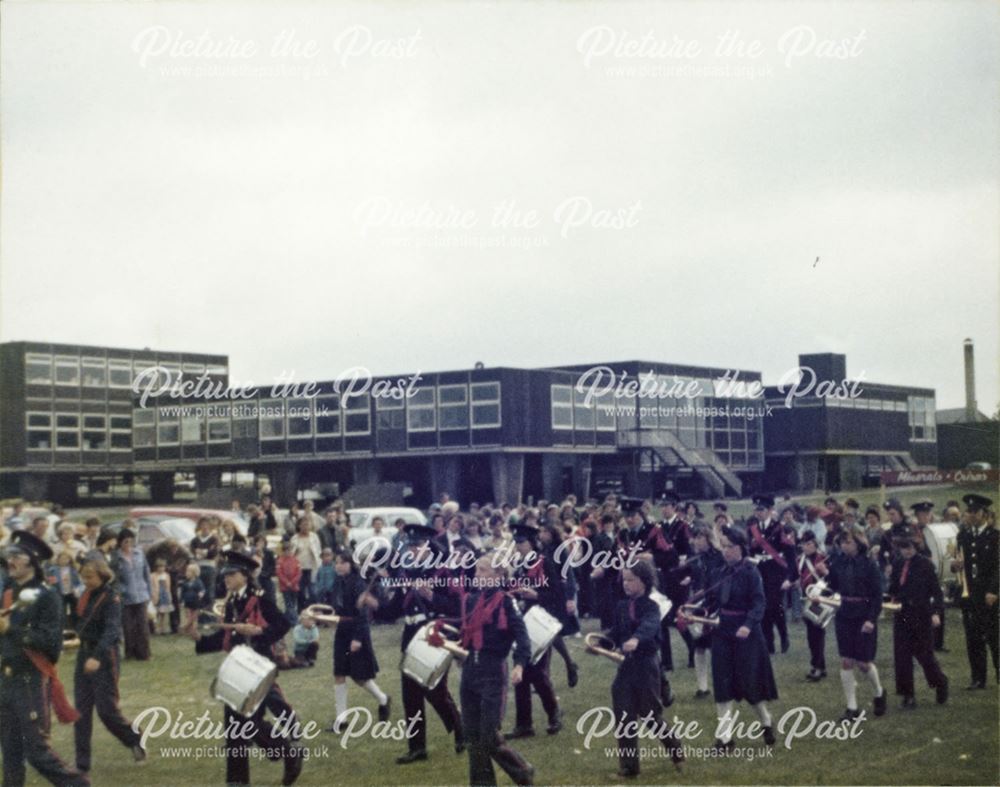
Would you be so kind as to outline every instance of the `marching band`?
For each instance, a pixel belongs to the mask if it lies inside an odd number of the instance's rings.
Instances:
[[[628,723],[619,735],[619,777],[639,774],[635,729],[647,723],[678,768],[684,757],[680,745],[662,725],[662,710],[675,700],[668,676],[674,667],[669,632],[675,627],[688,650],[699,700],[713,695],[717,714],[716,748],[732,748],[736,702],[748,702],[757,717],[767,746],[776,742],[769,704],[779,698],[772,661],[790,649],[784,600],[798,592],[809,651],[808,682],[818,683],[827,677],[826,629],[833,622],[845,705],[841,723],[859,719],[858,677],[869,684],[875,717],[888,712],[886,691],[876,664],[879,616],[891,611],[895,689],[905,710],[916,708],[913,661],[918,662],[938,704],[948,702],[950,685],[934,653],[944,620],[946,575],[956,579],[971,674],[970,690],[986,688],[988,651],[998,674],[998,535],[988,497],[967,493],[965,519],[951,546],[936,542],[930,500],[912,505],[918,519],[909,522],[898,500],[888,501],[890,529],[872,533],[854,518],[816,517],[819,536],[806,521],[800,530],[774,519],[774,497],[758,495],[747,523],[735,525],[723,509],[714,523],[685,520],[673,495],[661,500],[662,521],[650,521],[648,501],[624,497],[591,518],[591,535],[622,562],[588,570],[590,615],[600,628],[586,637],[586,651],[613,659],[618,669],[610,689],[615,716]],[[412,733],[399,765],[428,759],[425,703],[430,703],[453,740],[456,755],[468,751],[470,785],[496,785],[495,762],[518,784],[532,784],[535,770],[507,741],[534,735],[532,690],[543,704],[549,736],[560,732],[563,716],[550,674],[551,653],[566,648],[561,636],[576,613],[577,584],[558,557],[564,524],[532,517],[510,522],[512,543],[500,538],[493,547],[445,537],[431,525],[406,524],[394,552],[412,558],[400,569],[362,575],[356,556],[346,549],[336,555],[336,579],[320,603],[303,611],[322,624],[333,626],[335,730],[343,729],[347,676],[377,698],[380,722],[391,718],[390,698],[374,682],[379,669],[371,639],[371,621],[401,622],[401,683],[403,711]],[[113,588],[113,572],[99,555],[88,558],[85,570],[86,593],[78,606],[80,648],[76,675],[77,770],[61,762],[48,742],[49,703],[63,720],[76,720],[53,667],[62,647],[60,599],[43,583],[40,569],[52,550],[28,531],[17,531],[3,555],[8,576],[0,621],[0,730],[5,784],[23,784],[25,761],[55,784],[88,785],[92,709],[139,761],[146,753],[116,704],[121,603]],[[260,565],[248,555],[228,550],[221,566],[227,593],[209,626],[188,628],[198,652],[227,651],[212,692],[224,703],[225,720],[251,720],[257,727],[253,741],[284,762],[284,784],[293,784],[302,768],[301,742],[292,734],[280,734],[264,715],[293,720],[295,714],[275,681],[274,648],[290,628],[286,618],[254,579]],[[227,739],[226,783],[249,784],[248,750],[235,739]],[[501,733],[508,682],[514,686],[515,722],[510,734]],[[461,662],[460,708],[447,687],[452,661]],[[578,670],[566,652],[571,687]]]

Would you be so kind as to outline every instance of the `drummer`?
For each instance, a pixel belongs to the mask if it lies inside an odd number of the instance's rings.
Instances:
[[[560,572],[550,553],[542,552],[538,546],[538,526],[526,522],[512,526],[515,550],[525,561],[515,571],[515,586],[511,593],[520,600],[519,606],[523,614],[537,604],[558,620],[560,611],[565,609],[566,599],[565,589]],[[516,721],[514,729],[505,737],[514,739],[534,736],[531,693],[534,688],[548,717],[547,733],[552,736],[562,729],[562,713],[550,678],[551,645],[538,660],[525,666],[523,680],[515,688]]]
[[[691,531],[690,544],[694,555],[683,567],[685,576],[679,583],[689,588],[692,598],[701,598],[710,586],[710,578],[721,569],[725,561],[718,547],[715,531],[710,525],[702,523],[694,526]],[[695,699],[700,699],[710,696],[711,692],[708,688],[712,631],[711,627],[704,626],[699,637],[693,637],[692,643],[694,651],[693,655],[697,686]],[[686,625],[683,618],[678,616],[678,625],[683,627],[690,633],[691,627]]]
[[[229,651],[237,645],[246,645],[268,660],[272,659],[274,645],[283,639],[290,627],[285,617],[252,578],[259,565],[252,558],[234,551],[225,551],[223,557],[222,573],[227,595],[225,606],[224,622],[233,626],[203,637],[196,628],[189,633],[196,642],[196,654],[221,651]],[[252,722],[252,741],[265,751],[269,759],[281,759],[284,763],[283,785],[293,785],[301,771],[303,761],[301,748],[294,742],[274,733],[273,725],[264,719],[265,710],[285,718],[288,730],[296,725],[294,712],[275,681],[257,711],[249,717],[236,713],[226,705],[223,710],[226,729],[226,784],[250,784],[248,741],[240,733],[247,721]]]
[[[404,526],[405,543],[403,549],[410,553],[413,567],[401,569],[396,579],[399,583],[388,595],[380,609],[380,616],[392,620],[403,617],[401,649],[405,654],[411,642],[420,630],[435,618],[458,616],[458,593],[451,593],[442,579],[442,572],[430,567],[436,533],[433,527],[412,523]],[[407,674],[401,673],[403,706],[407,721],[407,727],[412,733],[408,739],[408,752],[397,758],[397,764],[406,764],[427,759],[425,700],[434,708],[448,732],[453,733],[456,753],[461,754],[465,748],[460,712],[448,688],[447,671],[433,689],[427,689]]]
[[[79,574],[85,589],[78,603],[78,619],[76,630],[81,643],[78,649],[74,682],[74,703],[80,717],[75,723],[76,766],[83,773],[89,772],[91,763],[92,716],[95,705],[101,722],[123,745],[130,749],[135,760],[139,762],[147,759],[140,736],[123,716],[118,704],[119,650],[121,635],[121,599],[111,586],[113,572],[101,557],[84,562]]]
[[[826,557],[819,551],[817,539],[813,531],[807,530],[802,535],[799,541],[801,552],[798,559],[799,581],[805,605],[812,603],[808,599],[809,588],[822,581],[817,567],[826,564]],[[810,653],[810,671],[804,678],[810,682],[817,682],[827,677],[825,657],[825,627],[816,623],[804,615],[803,620],[806,628],[807,640]]]

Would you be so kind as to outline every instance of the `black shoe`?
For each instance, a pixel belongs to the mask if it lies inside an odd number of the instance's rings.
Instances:
[[[661,702],[664,708],[668,708],[674,703],[675,698],[669,681],[664,674],[661,678]]]
[[[284,767],[282,783],[285,787],[294,784],[302,771],[303,763],[302,749],[296,745],[289,748],[288,753],[284,761]]]
[[[466,749],[466,745],[464,739],[460,738],[456,738],[455,743],[455,753],[459,755],[463,753]]]
[[[839,719],[840,722],[851,722],[858,718],[861,714],[861,711],[858,709],[852,709],[847,708]]]
[[[936,688],[936,702],[939,704],[943,704],[947,702],[949,694],[949,683],[946,677]]]
[[[147,758],[147,754],[146,750],[140,742],[131,747],[131,751],[135,762],[144,762]]]
[[[567,666],[567,675],[568,685],[571,689],[576,686],[578,682],[578,665],[571,661]]]
[[[781,654],[786,654],[790,647],[790,642],[787,638],[781,641]]]
[[[378,710],[378,717],[380,722],[384,722],[389,721],[391,708],[391,697],[387,697],[384,705],[379,705]]]
[[[639,774],[639,769],[625,769],[623,768],[618,771],[616,775],[618,778],[629,779],[637,777]]]
[[[402,765],[412,763],[418,761],[423,761],[428,759],[428,755],[426,749],[409,750],[406,754],[397,757],[396,764]]]
[[[970,685],[966,687],[966,690],[976,690],[985,689],[985,681],[973,681]]]
[[[817,670],[812,670],[805,676],[805,680],[812,682],[818,682],[820,679],[820,674]]]
[[[516,727],[504,736],[509,740],[533,737],[536,735],[532,727]]]
[[[717,750],[729,751],[733,749],[735,745],[733,739],[731,739],[727,742],[723,743],[720,739],[716,739],[713,748]]]
[[[914,696],[904,696],[902,702],[901,707],[905,710],[910,710],[916,708],[916,702]]]
[[[685,761],[682,742],[672,735],[668,735],[660,740],[669,755],[673,764],[679,768],[681,763]]]
[[[561,710],[557,710],[555,716],[550,720],[546,730],[547,734],[554,735],[558,733],[562,728],[562,718],[563,714]]]
[[[821,670],[818,675],[818,680],[821,680],[826,678],[827,677],[827,673],[825,670]]]
[[[529,786],[534,784],[535,769],[531,764],[527,764],[526,768],[518,777],[515,781],[516,785]]]
[[[687,667],[690,668],[694,668],[694,661],[693,656],[689,656]]]
[[[766,745],[772,746],[776,743],[776,738],[774,733],[773,726],[769,725],[763,728],[763,739]]]
[[[883,688],[882,692],[879,696],[874,698],[873,704],[874,710],[874,716],[879,717],[885,714],[887,709],[887,701],[885,689]]]
[[[698,689],[694,696],[695,700],[700,699],[710,696],[711,692],[710,690],[702,690]]]

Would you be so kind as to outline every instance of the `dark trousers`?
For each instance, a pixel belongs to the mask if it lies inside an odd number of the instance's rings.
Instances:
[[[966,600],[962,609],[963,624],[965,629],[967,652],[973,681],[985,683],[987,667],[986,651],[988,646],[991,653],[995,674],[998,669],[998,621],[998,603],[991,607],[986,606],[985,602],[974,602]]]
[[[91,745],[93,721],[93,713],[95,706],[99,718],[107,729],[125,746],[130,748],[140,743],[140,735],[131,729],[130,723],[123,715],[119,707],[118,679],[119,675],[118,655],[116,651],[111,657],[111,664],[104,664],[94,673],[86,674],[82,668],[86,659],[82,653],[78,655],[74,684],[74,704],[81,717],[74,726],[76,766],[82,771],[89,771],[91,767]]]
[[[295,723],[291,709],[277,685],[273,684],[270,690],[258,709],[252,716],[246,717],[236,713],[226,705],[224,709],[224,720],[227,732],[226,747],[226,785],[243,784],[250,784],[249,753],[250,746],[255,744],[265,750],[268,759],[274,761],[289,758],[293,741],[275,734],[273,725],[263,717],[268,709],[276,716],[284,714],[282,729],[290,729]],[[253,737],[236,736],[232,733],[242,733],[242,726],[249,719],[253,724]],[[231,723],[233,719],[237,720],[235,724]]]
[[[402,676],[402,693],[404,709],[407,720],[418,719],[414,724],[412,736],[407,740],[410,751],[418,751],[426,748],[426,736],[427,720],[425,712],[425,699],[434,708],[448,732],[454,733],[456,742],[462,741],[462,729],[460,712],[448,689],[446,673],[432,691],[425,689],[416,681],[404,674]]]
[[[940,622],[940,626],[934,629],[934,642],[933,646],[935,650],[943,650],[945,641],[945,627],[946,617],[945,613],[946,607],[943,597],[934,612],[939,615]]]
[[[62,761],[51,747],[49,739],[50,723],[49,681],[36,672],[28,676],[0,676],[0,750],[2,754],[4,787],[23,787],[26,779],[26,762],[51,783],[60,787],[77,787],[89,785],[89,779]]]
[[[123,605],[122,614],[122,626],[125,657],[144,661],[150,659],[149,624],[147,616],[147,603],[143,603]]]
[[[500,731],[500,726],[504,715],[507,684],[507,672],[506,659],[484,656],[474,651],[463,665],[460,688],[461,711],[469,753],[470,785],[492,787],[497,784],[492,762],[495,761],[517,785],[529,783],[530,765],[506,743]]]
[[[216,596],[216,569],[212,566],[199,566],[200,578],[206,590],[202,603],[203,607],[209,609],[213,606]]]
[[[640,765],[638,736],[636,728],[640,719],[649,718],[656,727],[661,727],[662,707],[658,698],[659,667],[654,657],[637,657],[630,658],[620,666],[611,688],[612,702],[617,728],[622,734],[616,734],[620,768],[623,773],[639,774]],[[678,742],[664,730],[658,730],[658,738],[667,751],[672,753]]]
[[[312,569],[302,569],[301,573],[300,584],[298,595],[298,609],[303,610],[313,603]]]
[[[923,669],[928,684],[933,688],[945,684],[947,680],[934,654],[934,631],[929,618],[904,618],[902,613],[896,613],[893,625],[894,669],[897,694],[904,696],[914,696],[914,677],[913,660],[916,659]]]
[[[769,653],[775,653],[774,630],[776,626],[782,644],[788,641],[788,634],[780,582],[776,585],[765,584],[765,609],[762,621],[762,629]]]
[[[815,624],[808,620],[805,620],[807,639],[810,655],[810,664],[813,669],[826,672],[825,651],[825,640],[826,630],[822,627]]]
[[[535,690],[550,721],[554,721],[558,714],[559,707],[550,676],[550,665],[552,649],[550,647],[536,664],[525,667],[522,680],[515,688],[516,726],[521,729],[533,728],[531,690]]]

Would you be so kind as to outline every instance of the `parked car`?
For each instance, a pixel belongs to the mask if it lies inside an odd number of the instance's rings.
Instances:
[[[247,532],[247,522],[240,516],[232,511],[220,509],[206,509],[187,507],[171,507],[137,507],[130,510],[129,517],[135,519],[154,517],[173,518],[182,518],[189,519],[195,522],[202,516],[213,515],[218,517],[222,520],[232,522],[238,532],[245,536]]]
[[[968,464],[965,469],[967,470],[988,471],[992,469],[992,465],[988,462],[982,461],[976,461]]]
[[[186,548],[194,537],[196,530],[196,520],[184,517],[173,517],[162,515],[149,515],[138,517],[132,517],[136,524],[136,545],[145,552],[154,545],[166,539],[173,539]],[[123,522],[119,521],[107,526],[112,532],[118,533],[122,528]]]
[[[391,541],[398,531],[394,523],[400,518],[407,524],[427,524],[426,516],[419,510],[414,508],[398,507],[372,507],[366,508],[349,509],[347,513],[350,518],[350,526],[348,538],[352,550],[374,536],[374,532],[371,525],[373,518],[380,517],[386,524],[379,535]]]

